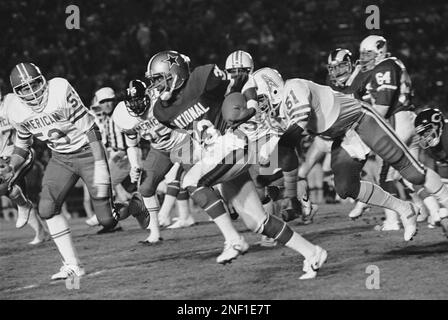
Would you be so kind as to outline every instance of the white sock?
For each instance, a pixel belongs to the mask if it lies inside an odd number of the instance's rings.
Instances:
[[[189,201],[188,199],[186,200],[177,200],[177,205],[179,216],[179,220],[181,220],[186,221],[191,215],[189,205]]]
[[[429,212],[429,214],[433,220],[435,222],[440,221],[440,219],[439,212],[440,208],[439,204],[434,196],[429,196],[424,199],[423,200],[424,205],[425,205]]]
[[[158,217],[158,213],[160,209],[159,202],[156,195],[151,197],[143,197],[144,203],[149,212],[150,216],[150,222],[148,228],[146,228],[150,230],[152,239],[157,239],[160,237],[160,233]]]
[[[213,220],[220,230],[223,235],[225,239],[225,242],[231,242],[240,238],[240,234],[238,232],[234,227],[231,220],[229,213],[227,213],[221,215]]]
[[[169,218],[170,213],[173,207],[176,200],[176,197],[175,197],[171,195],[165,194],[165,196],[161,207],[158,214],[159,215],[159,219],[164,219]]]
[[[297,252],[298,252],[306,258],[304,259],[308,259],[310,258],[315,254],[316,246],[311,243],[296,232],[294,232],[292,238],[284,245],[292,249]]]
[[[80,265],[80,261],[73,243],[68,223],[65,217],[61,214],[60,214],[46,220],[50,234],[58,249],[65,263],[72,265]]]

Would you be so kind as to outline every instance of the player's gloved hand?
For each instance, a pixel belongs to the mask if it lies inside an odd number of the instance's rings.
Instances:
[[[140,176],[141,172],[141,168],[137,167],[131,167],[130,173],[129,174],[131,182],[132,183],[133,183],[137,182]]]
[[[97,189],[97,193],[96,197],[103,198],[105,198],[109,196],[110,179],[110,175],[108,167],[106,160],[96,160],[94,163],[94,174],[93,183]]]

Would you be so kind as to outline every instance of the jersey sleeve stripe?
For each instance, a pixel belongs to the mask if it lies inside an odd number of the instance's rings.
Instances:
[[[393,85],[388,85],[384,84],[380,86],[377,89],[377,91],[380,91],[388,89],[391,90],[396,90],[397,88],[397,86]]]
[[[84,108],[84,106],[82,106],[78,107],[75,111],[72,112],[68,118],[68,120],[71,120],[71,118],[75,117],[77,113],[83,110]]]
[[[76,122],[87,114],[87,110],[85,110],[74,119],[71,121],[74,123]]]

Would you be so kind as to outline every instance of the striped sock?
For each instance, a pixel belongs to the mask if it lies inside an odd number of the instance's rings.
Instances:
[[[66,219],[63,215],[59,214],[47,220],[46,219],[47,224],[50,234],[58,249],[62,257],[64,262],[71,265],[81,265],[75,248],[72,239],[70,229],[68,223]]]

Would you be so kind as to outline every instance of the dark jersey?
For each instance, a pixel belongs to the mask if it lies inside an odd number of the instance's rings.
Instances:
[[[172,129],[180,129],[185,130],[200,140],[204,140],[203,133],[208,128],[213,128],[223,134],[227,126],[222,116],[221,108],[226,93],[236,91],[241,91],[248,78],[243,75],[233,79],[232,87],[229,87],[231,83],[226,74],[213,64],[196,67],[188,79],[184,88],[173,99],[173,101],[156,101],[154,108],[154,115],[159,122]],[[255,96],[255,88],[250,88],[245,91],[246,97],[251,95]]]
[[[435,162],[435,171],[443,178],[448,178],[448,124],[445,120],[445,124],[443,128],[442,133],[439,144],[437,146],[426,149],[428,156],[432,158]]]
[[[327,78],[327,82],[330,87],[334,90],[346,94],[352,94],[355,99],[361,100],[370,102],[370,97],[367,92],[367,84],[370,82],[369,77],[371,73],[370,71],[364,72],[360,72],[360,67],[356,66],[353,72],[347,80],[344,86],[338,86]]]
[[[208,120],[217,130],[225,130],[225,125],[221,113],[221,106],[230,82],[222,71],[215,65],[211,64],[197,67],[193,70],[185,86],[173,100],[175,101],[163,102],[159,99],[155,104],[154,109],[154,115],[159,122],[170,128],[175,129],[195,130],[194,126],[195,122],[202,120]]]
[[[411,103],[410,99],[411,95],[411,81],[408,73],[403,63],[398,59],[394,57],[390,57],[377,64],[371,73],[370,81],[367,88],[370,95],[372,103],[378,105],[388,106],[389,108],[385,116],[386,120],[397,112],[411,109]]]

